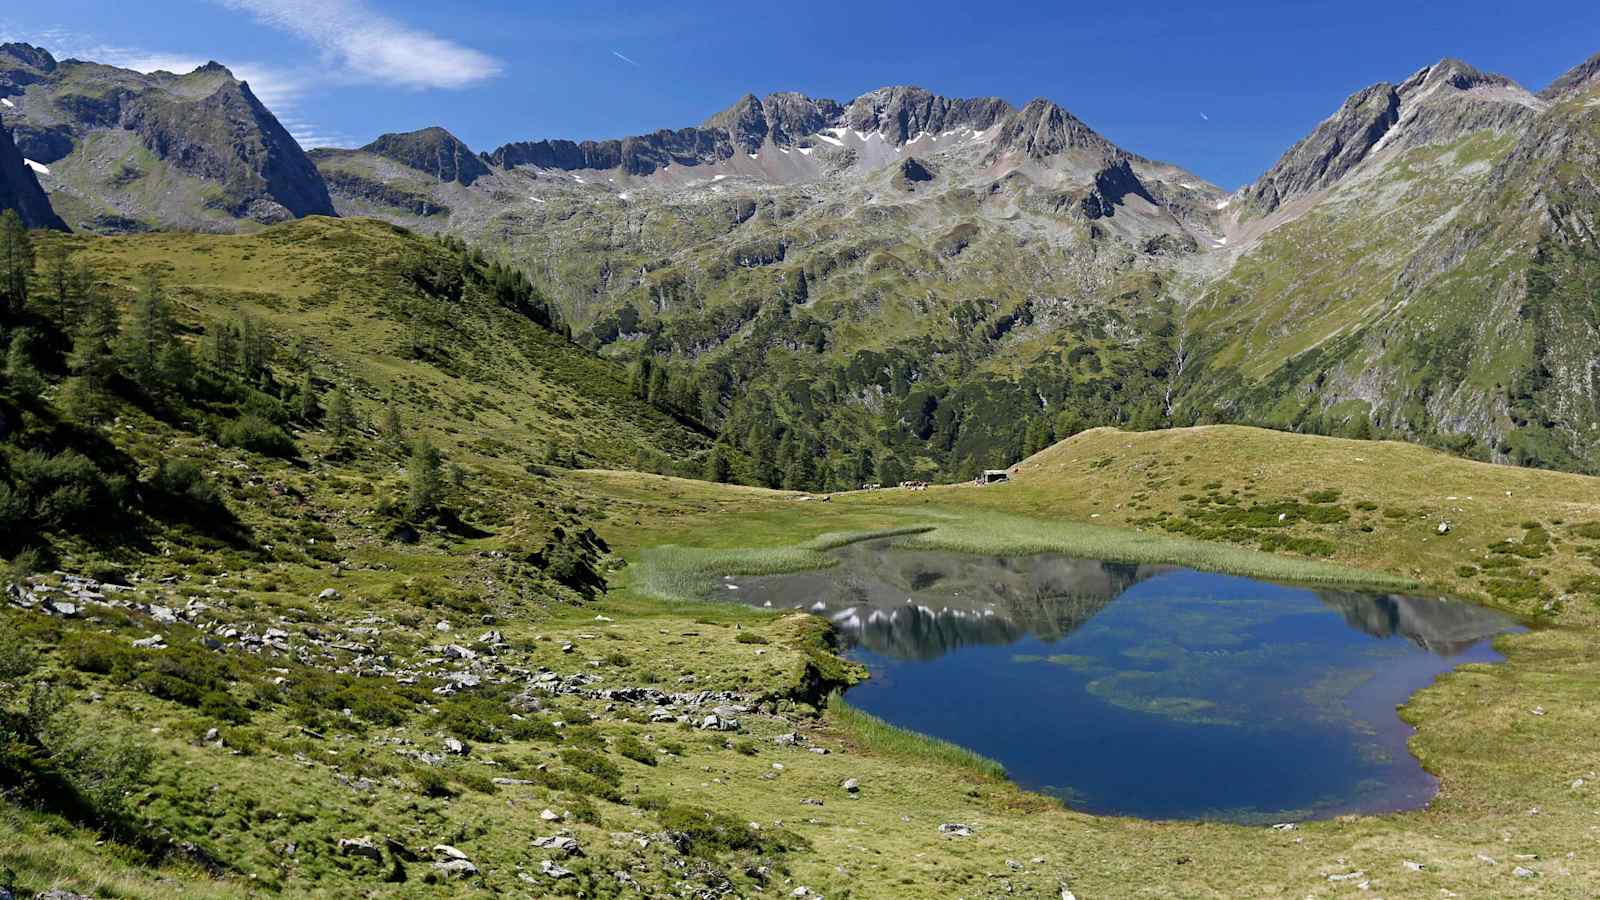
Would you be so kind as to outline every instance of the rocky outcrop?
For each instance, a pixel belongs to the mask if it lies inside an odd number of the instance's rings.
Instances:
[[[337,196],[399,211],[407,215],[422,217],[440,217],[450,215],[451,207],[437,202],[430,196],[410,191],[402,187],[338,168],[322,167],[323,178],[332,192]],[[318,150],[311,153],[314,161],[322,161],[332,157],[344,155],[344,151]]]
[[[465,144],[448,131],[439,126],[406,133],[385,134],[361,149],[366,152],[381,156],[430,175],[441,181],[453,181],[468,187],[478,179],[492,173],[488,165]]]
[[[329,194],[318,170],[293,138],[245,85],[218,63],[210,63],[186,77],[211,75],[219,78],[216,89],[196,100],[176,91],[153,91],[127,100],[121,111],[119,127],[137,133],[145,145],[157,156],[181,170],[220,183],[227,210],[239,217],[268,223],[312,215],[335,215]]]
[[[888,143],[901,145],[921,133],[935,134],[962,128],[987,129],[1013,111],[1004,100],[996,97],[964,99],[944,98],[914,85],[881,88],[858,97],[845,108],[839,122],[840,126],[859,132],[881,132]]]
[[[507,169],[525,165],[569,171],[589,169],[602,170],[620,168],[632,175],[648,175],[671,164],[690,166],[720,161],[733,157],[734,148],[726,131],[721,129],[688,128],[675,131],[662,130],[652,134],[618,140],[573,142],[566,140],[548,140],[507,144],[486,155],[483,160],[494,166]]]
[[[1118,149],[1070,113],[1053,102],[1041,98],[1033,100],[1021,110],[1006,118],[989,156],[991,161],[1007,154],[1019,154],[1037,161],[1072,151],[1080,151],[1109,158],[1118,154]]]
[[[1157,203],[1134,172],[1128,159],[1122,158],[1099,170],[1094,177],[1093,186],[1081,202],[1081,209],[1088,220],[1114,216],[1117,208],[1124,205],[1128,195],[1137,196],[1153,204]]]
[[[4,119],[0,117],[0,210],[16,210],[28,227],[65,230],[65,225],[52,208],[45,192],[13,142],[10,131],[5,127]]]

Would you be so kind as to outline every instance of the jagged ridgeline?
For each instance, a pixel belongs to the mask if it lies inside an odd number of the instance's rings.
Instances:
[[[1179,167],[1122,150],[1054,102],[944,97],[916,87],[886,87],[843,102],[791,93],[746,97],[698,125],[609,140],[531,139],[478,154],[442,127],[385,135],[363,147],[297,153],[245,86],[214,65],[186,75],[138,75],[11,45],[0,52],[0,83],[20,151],[70,228],[105,232],[148,227],[250,230],[276,217],[331,210],[458,238],[538,285],[581,345],[633,369],[634,393],[668,416],[706,426],[720,441],[705,473],[809,490],[908,477],[956,478],[1005,463],[1085,426],[1155,427],[1216,422],[1419,441],[1487,459],[1589,471],[1600,467],[1594,364],[1596,76],[1593,59],[1538,93],[1451,59],[1358,92],[1254,183],[1231,195]],[[686,463],[645,448],[634,464],[689,475]],[[145,197],[136,171],[195,188]],[[225,147],[210,139],[226,112],[229,132],[260,135]],[[722,458],[751,460],[749,472],[727,470]],[[106,180],[112,158],[133,169]]]

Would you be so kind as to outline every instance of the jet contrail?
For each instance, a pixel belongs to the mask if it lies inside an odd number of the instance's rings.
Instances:
[[[625,62],[636,67],[640,67],[640,64],[618,51],[613,50],[613,55]]]
[[[1203,112],[1199,112],[1200,116],[1204,121],[1209,121],[1209,117]]]

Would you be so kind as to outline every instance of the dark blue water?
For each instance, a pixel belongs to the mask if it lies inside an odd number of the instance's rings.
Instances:
[[[952,741],[999,761],[1021,786],[1057,795],[1084,811],[1155,818],[1200,818],[1247,822],[1278,821],[1422,807],[1435,793],[1436,783],[1406,750],[1410,732],[1394,708],[1441,673],[1464,663],[1497,661],[1488,638],[1517,626],[1505,617],[1469,604],[1403,596],[1310,590],[1174,568],[1129,566],[1057,557],[990,558],[906,550],[877,542],[844,548],[839,568],[788,576],[728,580],[721,590],[755,605],[800,606],[833,618],[856,658],[869,666],[873,678],[848,692],[849,703],[897,725]]]

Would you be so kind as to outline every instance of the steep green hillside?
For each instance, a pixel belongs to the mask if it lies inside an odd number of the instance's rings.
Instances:
[[[1365,436],[1380,432],[1441,445],[1482,458],[1581,471],[1600,469],[1593,437],[1600,420],[1593,377],[1596,311],[1600,296],[1600,247],[1594,242],[1600,206],[1591,163],[1600,156],[1600,111],[1593,84],[1552,102],[1539,101],[1524,125],[1510,129],[1494,118],[1461,134],[1381,156],[1316,199],[1307,212],[1267,233],[1189,310],[1186,325],[1196,336],[1195,386],[1185,393],[1183,415],[1192,421],[1250,421],[1304,431]]]

